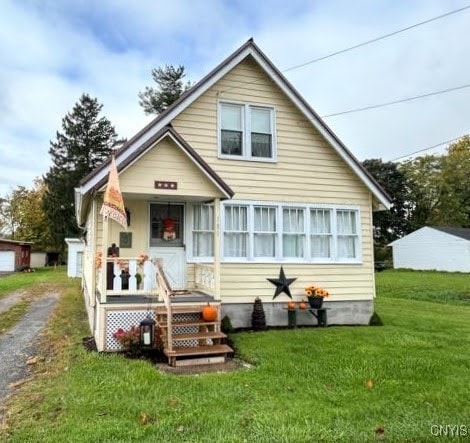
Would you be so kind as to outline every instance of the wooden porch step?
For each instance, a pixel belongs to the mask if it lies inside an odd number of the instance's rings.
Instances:
[[[172,334],[172,341],[182,340],[203,339],[217,339],[226,338],[226,334],[221,332],[213,331],[206,332],[198,332],[192,333],[176,334]],[[166,334],[161,334],[162,340],[167,338]]]
[[[202,308],[206,305],[202,304],[201,306],[172,306],[172,312],[173,314],[180,313],[202,313]],[[167,315],[167,312],[166,307],[157,307],[156,312],[160,315]]]
[[[205,321],[201,319],[202,320],[199,320],[177,321],[178,322],[172,321],[171,323],[172,329],[173,327],[188,326],[204,326],[215,325],[219,325],[220,323],[219,321],[209,322]],[[164,322],[159,324],[159,327],[163,329],[167,329],[167,325],[166,322]]]
[[[169,357],[185,357],[222,354],[227,354],[233,352],[233,349],[227,345],[222,344],[220,345],[213,345],[190,347],[181,347],[173,348],[172,352],[170,352],[166,349],[164,349],[164,353]]]

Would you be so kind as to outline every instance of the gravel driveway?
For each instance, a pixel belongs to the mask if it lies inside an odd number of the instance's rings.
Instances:
[[[29,357],[35,355],[36,342],[39,334],[48,319],[57,300],[59,294],[53,293],[46,296],[32,303],[28,311],[22,319],[11,329],[0,337],[0,405],[12,391],[11,384],[25,378],[29,375],[28,366],[26,363]]]

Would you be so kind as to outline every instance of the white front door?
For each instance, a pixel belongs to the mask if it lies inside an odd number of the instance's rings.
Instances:
[[[151,259],[156,258],[162,259],[163,269],[172,290],[185,289],[185,266],[186,262],[185,257],[185,250],[181,247],[168,247],[166,248],[150,248],[150,253],[149,255]]]
[[[150,203],[150,234],[149,257],[162,259],[163,268],[168,281],[172,289],[184,289],[186,281],[186,256],[184,242],[184,205],[179,203]]]

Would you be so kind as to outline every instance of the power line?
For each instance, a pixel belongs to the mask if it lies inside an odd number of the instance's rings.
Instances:
[[[462,138],[462,136],[456,138],[439,143],[426,148],[415,151],[406,155],[401,156],[397,158],[390,160],[392,162],[414,155],[422,152],[427,151],[440,146],[454,142]]]
[[[406,102],[416,100],[422,98],[433,96],[466,88],[470,87],[470,84],[467,84],[455,87],[423,94],[406,98],[374,105],[358,108],[348,110],[325,115],[322,116],[322,118],[327,118],[347,114],[378,108]]]
[[[367,45],[390,37],[409,30],[457,13],[461,12],[470,8],[470,4],[461,8],[454,10],[448,12],[398,30],[375,38],[335,52],[309,61],[301,64],[291,67],[280,71],[283,73],[291,71],[335,56]],[[251,81],[241,81],[238,86],[233,86],[219,92],[226,92],[239,87],[244,84],[244,85],[255,84],[259,82],[259,80],[255,80]]]
[[[321,61],[346,52],[362,47],[367,45],[393,36],[398,34],[429,23],[454,14],[458,13],[470,8],[470,5],[454,10],[412,25],[398,30],[375,38],[338,51],[309,61],[283,70],[282,73],[290,71]]]

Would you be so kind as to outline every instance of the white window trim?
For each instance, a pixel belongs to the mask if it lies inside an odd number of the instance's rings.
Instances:
[[[221,203],[221,235],[220,240],[222,256],[221,261],[227,263],[293,263],[304,264],[308,263],[317,264],[359,264],[363,263],[362,250],[361,217],[360,207],[353,205],[339,205],[317,204],[305,203],[305,204],[264,201],[230,200],[231,201]],[[224,257],[224,239],[225,225],[224,212],[226,206],[237,206],[239,205],[248,206],[248,227],[249,231],[248,258]],[[254,257],[254,206],[277,207],[276,215],[277,231],[276,256],[272,259],[264,257]],[[283,236],[282,213],[282,209],[289,207],[303,209],[305,216],[304,224],[305,228],[305,242],[304,257],[282,257],[282,240]],[[329,258],[314,258],[310,257],[311,241],[310,216],[310,209],[327,209],[332,211],[331,225],[332,237],[332,256]],[[357,257],[349,259],[337,259],[337,233],[336,210],[345,210],[354,211],[356,217],[357,229]]]
[[[188,204],[186,211],[187,217],[186,230],[185,234],[187,239],[190,239],[186,243],[186,259],[187,263],[214,263],[214,256],[202,257],[195,257],[193,249],[193,230],[194,226],[193,222],[194,212],[194,206],[198,206],[200,203]],[[215,241],[215,233],[213,230],[214,234],[214,243]]]
[[[234,101],[235,100],[219,100],[217,104],[217,136],[218,158],[229,160],[238,160],[259,162],[268,163],[277,163],[277,149],[276,126],[276,114],[275,109],[272,105],[268,105],[259,103]],[[251,128],[251,119],[247,118],[248,112],[246,111],[252,107],[257,107],[271,110],[272,147],[272,158],[262,157],[253,157],[248,151],[248,147],[251,146],[250,140]],[[221,110],[223,104],[243,106],[244,108],[242,114],[242,131],[243,135],[242,140],[242,156],[222,154],[221,143],[222,111]]]

